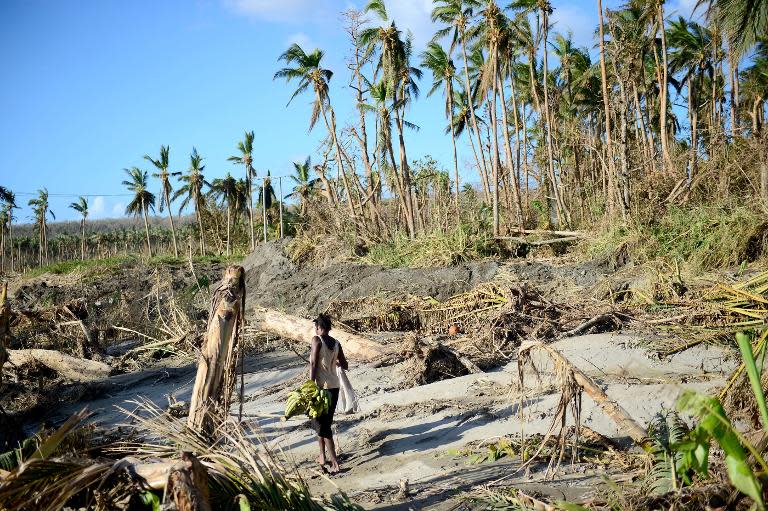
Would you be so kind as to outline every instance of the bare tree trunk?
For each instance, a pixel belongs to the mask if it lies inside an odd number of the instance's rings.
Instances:
[[[469,75],[466,48],[466,38],[464,32],[462,31],[461,37],[464,69],[465,86],[470,114],[471,124],[477,139],[478,149],[480,153],[480,160],[483,166],[478,168],[484,188],[486,201],[490,200],[490,190],[487,181],[487,165],[481,139],[481,135],[478,126],[471,92],[472,88],[469,81]],[[469,136],[471,139],[471,132]]]
[[[255,246],[254,217],[253,194],[253,175],[254,173],[250,163],[247,162],[246,169],[249,205],[249,238],[251,251],[255,250]]]
[[[2,383],[2,370],[4,365],[7,361],[9,356],[7,351],[12,339],[10,327],[10,323],[11,307],[8,299],[7,282],[2,283],[2,291],[0,294],[0,383]]]
[[[241,350],[238,344],[241,327],[243,322],[245,301],[245,270],[240,266],[231,266],[226,271],[222,281],[213,294],[208,322],[206,338],[201,349],[198,369],[191,397],[189,414],[187,424],[193,430],[211,434],[215,428],[229,413],[231,395],[236,381],[235,371],[237,354]]]
[[[227,208],[227,234],[226,253],[227,257],[231,255],[231,244],[230,246],[231,240],[231,207],[228,203]]]
[[[148,223],[148,218],[147,220],[148,213],[143,197],[141,203],[142,209],[145,229],[148,252],[150,259],[152,256],[152,251],[149,232]]]
[[[450,128],[453,151],[454,170],[455,192],[455,203],[457,218],[457,224],[460,224],[461,217],[460,213],[459,200],[460,187],[459,178],[457,152],[455,134],[454,119],[453,98],[452,77],[448,80],[446,93],[448,104]]]
[[[607,81],[607,73],[605,59],[604,25],[603,18],[602,0],[597,0],[599,15],[599,43],[601,82],[603,100],[605,123],[605,134],[608,165],[605,173],[607,177],[607,200],[609,217],[613,217],[616,207],[615,178],[616,174],[613,148],[611,132],[611,113]]]
[[[694,89],[695,77],[691,75],[688,85],[688,100],[689,118],[691,134],[690,143],[689,175],[687,177],[687,187],[689,186],[697,173],[698,163],[698,117],[696,96],[696,92]]]
[[[491,63],[492,80],[491,91],[492,95],[490,105],[491,128],[493,133],[492,148],[492,208],[493,236],[500,236],[499,186],[500,178],[500,162],[498,142],[497,98],[498,93],[497,89],[498,81],[498,65],[496,49],[492,47],[489,51],[490,54],[488,58]]]
[[[546,124],[546,134],[547,148],[548,168],[554,197],[556,204],[556,211],[559,228],[566,228],[570,222],[568,211],[560,193],[559,185],[559,181],[555,172],[551,113],[549,106],[548,63],[548,50],[547,46],[548,36],[548,16],[545,10],[542,13],[543,37],[543,80],[544,102],[544,117]]]
[[[662,52],[662,62],[661,68],[662,74],[660,81],[661,96],[660,113],[660,132],[661,142],[664,164],[668,173],[673,173],[673,166],[669,152],[668,144],[667,123],[668,82],[668,59],[666,35],[663,6],[663,2],[659,2],[658,9],[658,26],[661,34]]]
[[[173,217],[168,189],[164,186],[165,201],[168,208],[168,214],[170,222],[171,228],[173,245],[174,253],[174,257],[178,259],[178,251],[177,242]]]
[[[405,213],[410,237],[413,238],[416,236],[416,205],[414,202],[410,174],[410,170],[407,159],[406,148],[404,137],[404,109],[402,113],[399,108],[395,108],[395,113],[399,145],[400,172],[404,196],[404,201],[406,209]]]
[[[736,74],[736,66],[735,57],[733,49],[729,47],[728,59],[729,77],[730,119],[730,135],[733,139],[738,134],[737,117]]]
[[[510,144],[510,139],[509,128],[507,120],[507,114],[506,99],[504,89],[504,83],[503,78],[499,77],[499,85],[500,97],[502,105],[501,109],[502,121],[502,128],[504,136],[504,141],[505,157],[508,169],[514,201],[515,215],[519,230],[524,228],[524,222],[522,212],[519,181],[518,180]],[[512,112],[515,117],[515,124],[517,125],[516,113]]]
[[[81,259],[85,261],[85,219],[84,217],[81,221]]]
[[[202,215],[200,210],[200,206],[198,198],[199,197],[195,197],[195,207],[198,224],[200,241],[200,252],[201,256],[205,256],[205,243],[203,226],[202,221]]]

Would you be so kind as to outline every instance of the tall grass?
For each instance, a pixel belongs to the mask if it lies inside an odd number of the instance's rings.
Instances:
[[[438,232],[423,235],[413,239],[401,234],[396,236],[392,241],[381,243],[370,247],[367,255],[361,258],[363,262],[390,267],[425,267],[448,266],[493,256],[501,255],[501,247],[491,238],[481,234],[473,233],[463,226],[446,233]]]
[[[597,238],[585,244],[584,251],[587,256],[594,257],[625,251],[632,261],[639,264],[660,259],[672,259],[685,262],[693,270],[707,270],[715,268],[733,266],[763,258],[768,250],[768,222],[760,210],[745,205],[728,203],[719,205],[702,205],[686,208],[671,208],[658,218],[609,229]]]

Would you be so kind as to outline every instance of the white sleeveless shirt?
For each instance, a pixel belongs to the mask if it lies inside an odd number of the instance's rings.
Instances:
[[[316,377],[319,387],[325,389],[336,389],[340,387],[340,382],[336,371],[339,348],[339,342],[335,340],[333,349],[329,349],[324,341],[320,339],[321,346],[317,362],[316,360],[317,368]]]

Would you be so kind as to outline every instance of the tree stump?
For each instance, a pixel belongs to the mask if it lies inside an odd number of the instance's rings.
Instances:
[[[166,511],[211,511],[207,470],[191,452],[182,452],[181,461],[173,466],[169,472],[162,509]]]
[[[240,266],[231,266],[226,271],[223,279],[213,294],[208,321],[206,338],[201,349],[198,369],[191,397],[189,414],[187,424],[189,428],[210,435],[226,416],[229,412],[231,397],[236,381],[236,361],[239,350],[238,343],[244,315],[245,297],[245,270]]]

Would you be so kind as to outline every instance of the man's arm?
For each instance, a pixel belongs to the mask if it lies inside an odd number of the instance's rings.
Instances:
[[[346,358],[345,357],[341,344],[339,342],[339,351],[337,360],[340,367],[345,370],[348,370],[348,362]]]
[[[318,336],[314,336],[311,343],[310,364],[310,379],[316,381],[317,369],[317,361],[319,357],[321,345],[320,343],[322,342]]]

